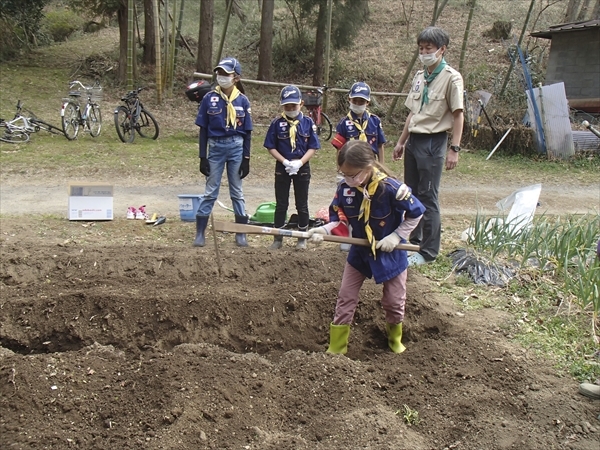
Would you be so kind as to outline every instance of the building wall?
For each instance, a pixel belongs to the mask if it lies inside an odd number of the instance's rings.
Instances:
[[[571,99],[582,98],[600,98],[600,29],[566,32],[553,34],[549,58],[545,84],[551,84],[564,81],[567,98]]]

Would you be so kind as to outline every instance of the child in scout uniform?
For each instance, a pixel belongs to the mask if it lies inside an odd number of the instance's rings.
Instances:
[[[409,265],[418,265],[434,261],[439,253],[441,242],[441,215],[438,195],[444,166],[446,170],[453,170],[458,162],[464,120],[463,111],[463,80],[461,74],[447,64],[444,57],[449,43],[449,35],[439,27],[427,27],[419,35],[417,39],[420,60],[424,67],[415,75],[405,104],[410,110],[401,135],[394,149],[393,160],[404,158],[404,180],[427,209],[423,219],[410,237],[410,242],[420,246],[420,251],[410,255]],[[448,147],[448,134],[451,130],[451,143]]]
[[[301,108],[303,103],[300,89],[292,84],[283,88],[280,95],[280,104],[283,108],[282,115],[272,121],[265,137],[264,146],[276,160],[275,169],[275,188],[276,206],[274,218],[274,228],[284,227],[289,201],[290,186],[293,182],[295,202],[298,215],[298,226],[300,231],[307,231],[309,223],[308,194],[311,175],[309,160],[320,147],[312,118],[302,115]],[[275,236],[270,249],[278,249],[282,247],[282,236]],[[306,249],[306,239],[299,239],[296,248],[301,249]]]
[[[218,197],[223,172],[226,168],[230,196],[235,214],[236,223],[248,223],[242,188],[242,181],[249,173],[250,152],[252,125],[250,101],[238,88],[241,74],[241,65],[235,58],[227,57],[219,62],[215,69],[218,86],[203,97],[195,123],[200,127],[199,142],[200,172],[207,177],[205,190],[196,215],[196,235],[193,245],[200,247],[205,246],[205,231],[210,214]],[[237,233],[235,239],[237,246],[244,247],[248,245],[245,234]]]
[[[352,245],[346,262],[336,305],[334,318],[330,326],[329,353],[346,353],[350,328],[359,299],[359,291],[365,279],[373,277],[376,283],[383,283],[382,306],[385,312],[388,345],[393,352],[400,353],[406,349],[401,342],[406,296],[407,265],[407,251],[396,249],[398,243],[405,242],[425,211],[424,205],[412,195],[408,187],[390,176],[385,168],[376,160],[372,149],[366,142],[353,140],[346,143],[337,154],[338,169],[345,179],[339,184],[330,208],[330,222],[326,225],[308,230],[313,242],[321,242],[324,234],[335,234],[335,228],[341,225],[340,216],[344,215],[350,223],[353,237],[369,239],[370,247]]]
[[[358,82],[353,84],[349,92],[350,110],[346,116],[340,120],[336,128],[336,134],[332,140],[332,145],[339,150],[343,146],[346,141],[356,139],[367,142],[371,147],[377,159],[380,163],[384,163],[384,145],[386,141],[379,117],[369,112],[367,108],[370,102],[370,97],[371,89],[365,82]]]

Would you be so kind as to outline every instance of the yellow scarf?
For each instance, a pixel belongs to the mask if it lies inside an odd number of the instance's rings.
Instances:
[[[370,216],[371,198],[375,193],[380,182],[388,176],[375,167],[369,183],[367,185],[366,189],[361,186],[357,187],[358,190],[363,193],[363,198],[360,209],[358,219],[364,218],[365,224],[365,230],[372,252],[375,258],[376,250],[376,243],[369,222]]]
[[[354,120],[350,111],[347,116],[354,124],[360,133],[359,138],[359,140],[367,142],[366,131],[367,127],[370,116],[370,113],[367,111],[364,112],[367,114],[367,119],[364,121],[362,125],[361,124],[359,120]]]
[[[236,120],[237,116],[236,111],[233,105],[233,101],[240,95],[240,92],[235,85],[228,99],[226,94],[222,92],[221,87],[217,86],[215,90],[227,104],[227,116],[226,125],[234,128],[235,129],[237,125],[237,121]]]
[[[289,132],[290,134],[290,141],[292,152],[294,152],[296,147],[296,137],[297,125],[299,124],[299,120],[295,119],[296,120],[290,120],[283,111],[282,116],[286,121],[288,124],[290,128]]]

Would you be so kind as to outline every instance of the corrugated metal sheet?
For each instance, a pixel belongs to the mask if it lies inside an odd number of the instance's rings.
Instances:
[[[574,143],[575,151],[600,151],[600,138],[595,135],[589,131],[572,131],[573,139]]]
[[[545,140],[546,150],[550,158],[563,159],[570,157],[574,155],[574,146],[571,125],[569,117],[569,109],[565,91],[564,82],[553,84],[533,89],[535,98],[541,118],[542,127]],[[530,117],[534,116],[529,92],[527,92],[529,113]],[[532,120],[532,127],[537,134],[536,123]]]

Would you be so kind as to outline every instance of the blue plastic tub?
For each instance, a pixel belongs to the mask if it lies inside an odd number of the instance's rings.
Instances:
[[[183,221],[195,221],[196,213],[199,207],[201,198],[202,199],[203,195],[201,194],[178,194],[179,201],[179,205],[180,219]]]

